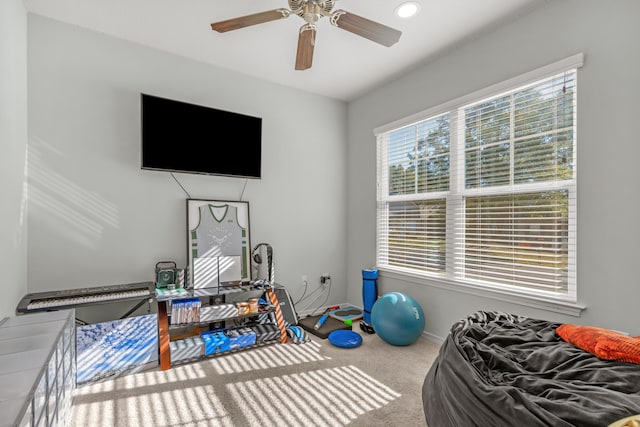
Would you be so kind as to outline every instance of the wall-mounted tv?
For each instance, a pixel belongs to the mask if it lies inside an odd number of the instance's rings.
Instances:
[[[141,169],[253,178],[261,178],[261,151],[262,119],[246,115],[178,101],[141,93]]]

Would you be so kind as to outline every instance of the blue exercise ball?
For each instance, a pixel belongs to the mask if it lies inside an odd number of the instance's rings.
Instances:
[[[410,296],[397,292],[391,292],[383,295],[374,303],[371,313],[371,320],[374,331],[386,342],[392,345],[399,346],[405,346],[414,343],[420,336],[423,332],[425,324],[424,314],[420,305]]]

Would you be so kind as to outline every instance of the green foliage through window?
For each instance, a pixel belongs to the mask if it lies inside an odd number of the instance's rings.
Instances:
[[[449,190],[449,154],[450,144],[449,115],[444,115],[392,132],[389,136],[388,151],[389,175],[389,195],[404,194],[414,194]]]

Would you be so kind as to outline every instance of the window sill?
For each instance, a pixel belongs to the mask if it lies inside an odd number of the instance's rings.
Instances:
[[[406,281],[435,288],[477,296],[543,310],[559,313],[576,317],[580,317],[582,311],[586,309],[586,306],[567,301],[553,300],[547,298],[515,293],[510,291],[499,290],[476,286],[444,277],[427,277],[405,272],[400,272],[393,270],[380,268],[379,273],[381,277]]]

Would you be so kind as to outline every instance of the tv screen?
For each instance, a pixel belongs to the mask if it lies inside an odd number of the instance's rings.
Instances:
[[[141,169],[253,178],[261,178],[261,143],[262,119],[250,116],[145,94],[141,94]]]

